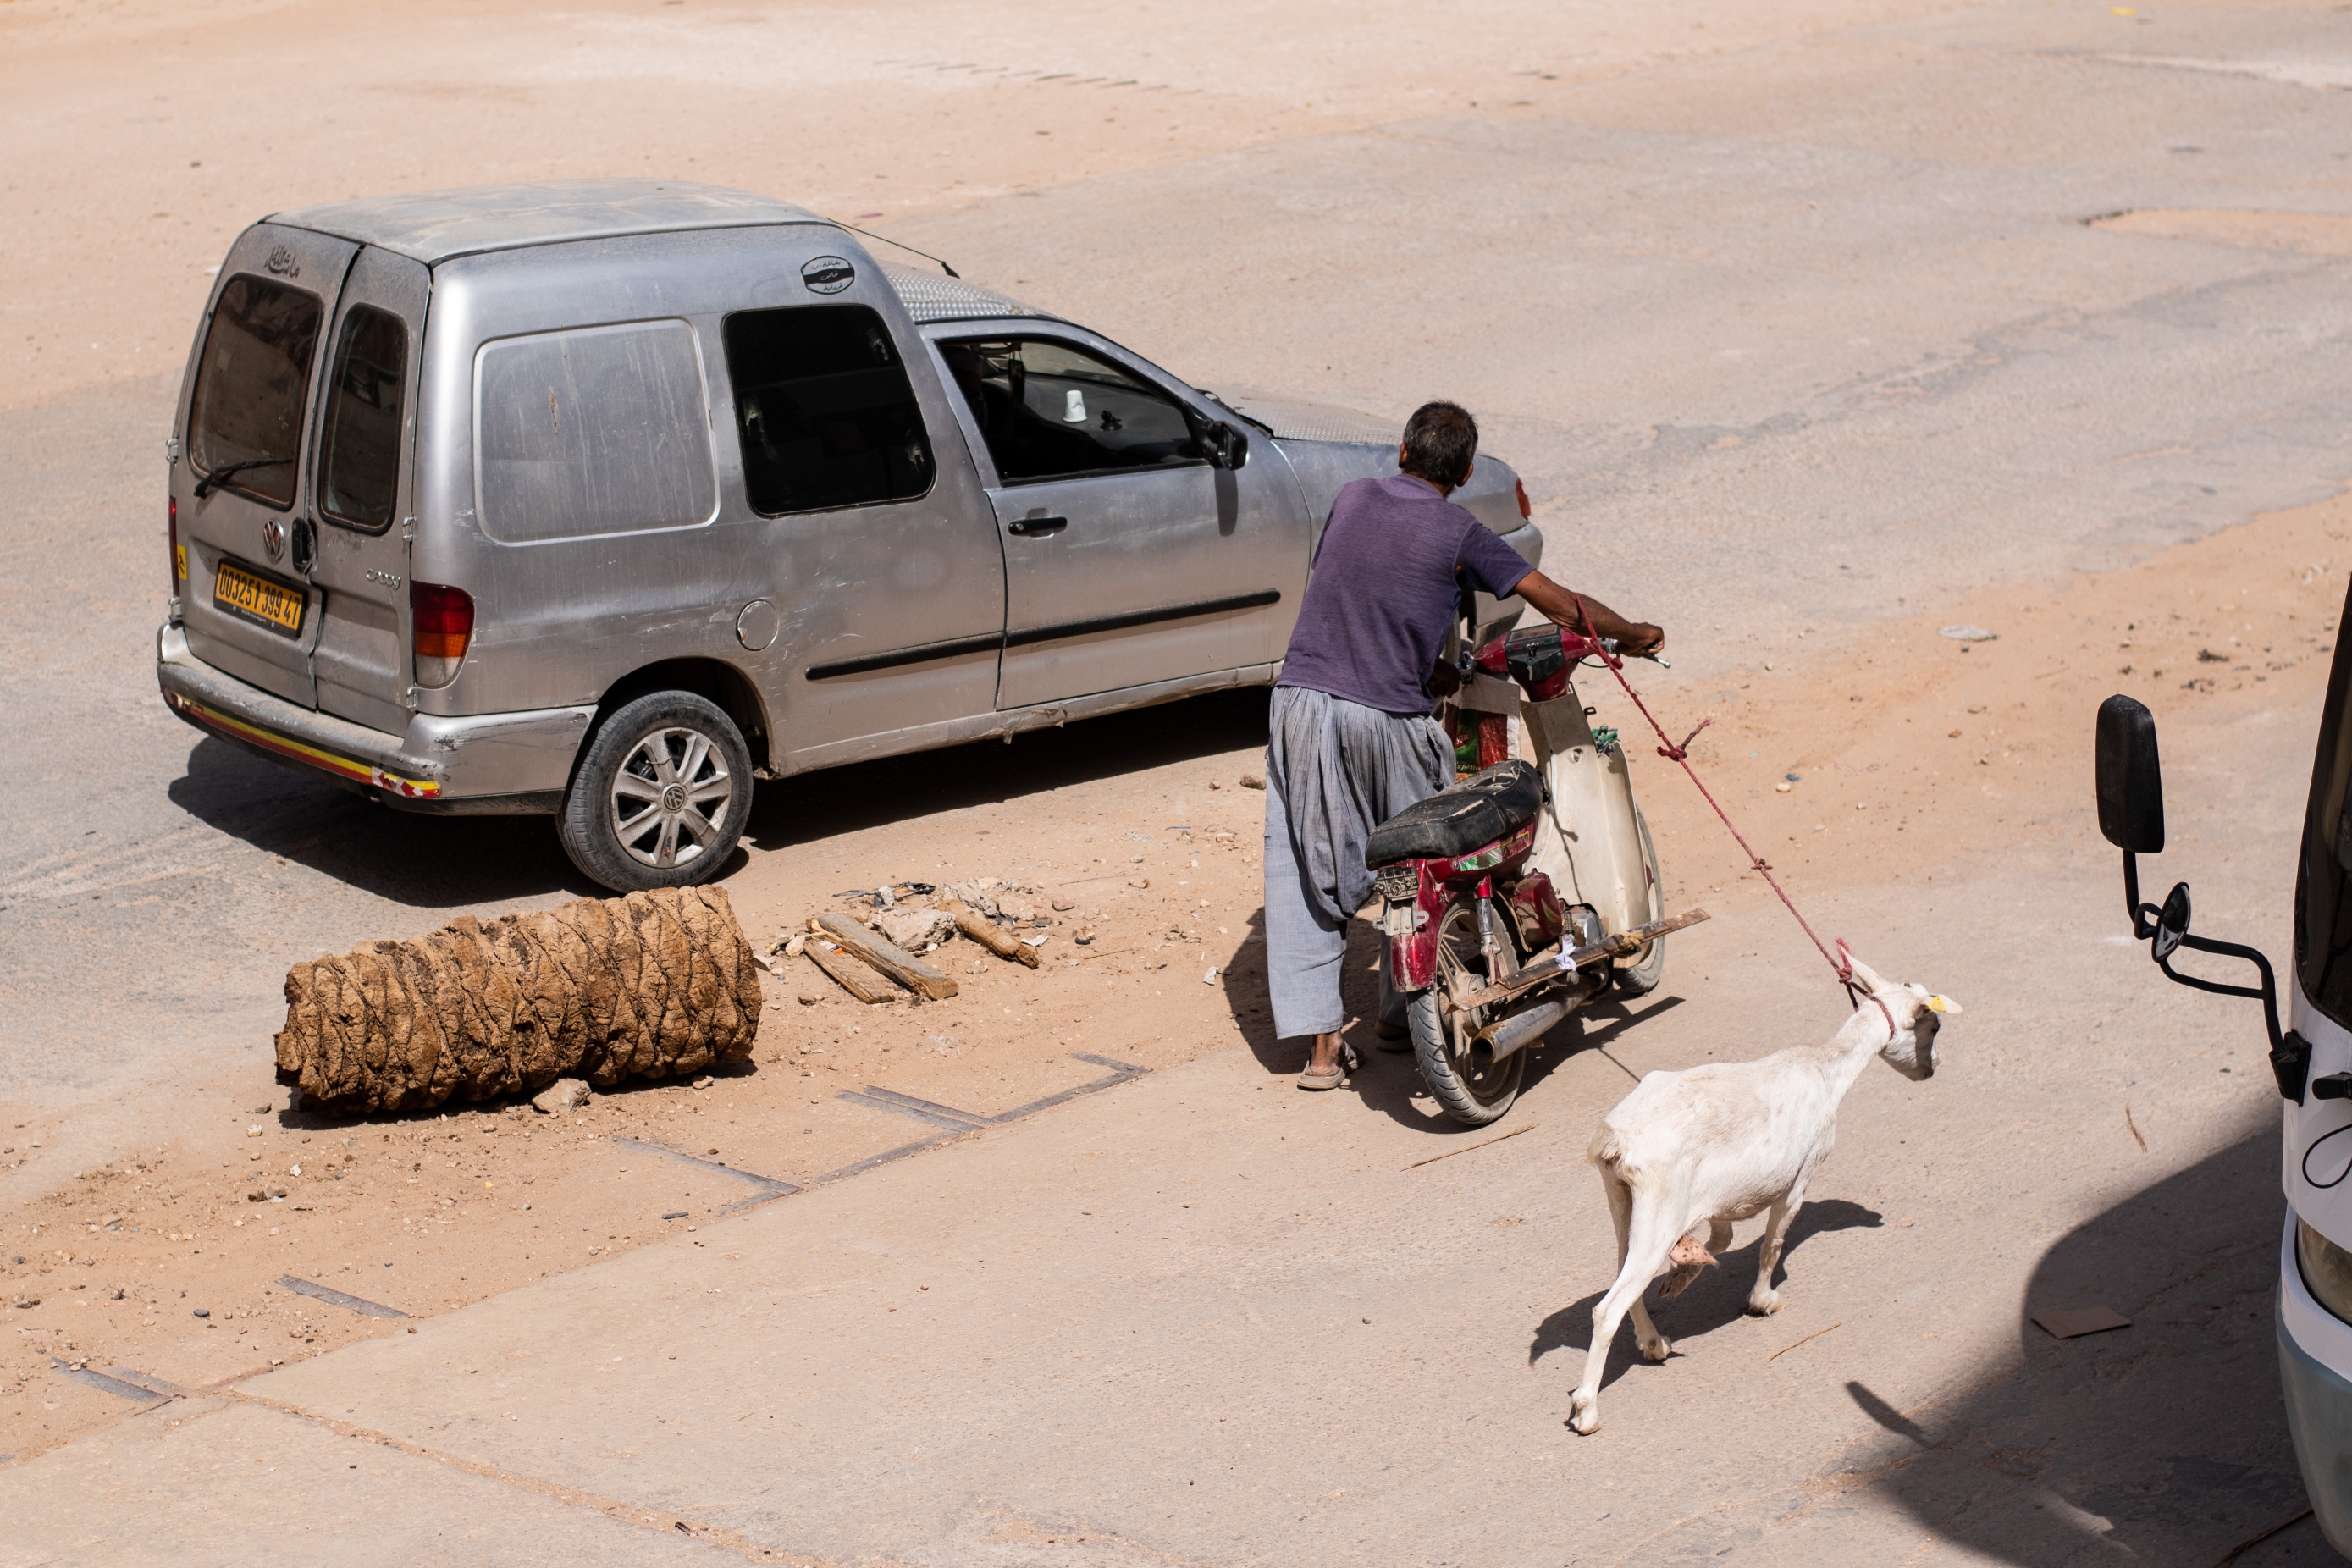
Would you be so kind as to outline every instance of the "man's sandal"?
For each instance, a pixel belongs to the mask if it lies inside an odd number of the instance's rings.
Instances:
[[[1307,1066],[1297,1077],[1297,1086],[1303,1090],[1320,1091],[1334,1089],[1346,1085],[1349,1074],[1359,1068],[1360,1060],[1354,1048],[1343,1042],[1339,1059],[1328,1073],[1318,1074],[1313,1068],[1311,1058]]]

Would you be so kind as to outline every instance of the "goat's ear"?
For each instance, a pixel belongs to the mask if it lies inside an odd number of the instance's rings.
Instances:
[[[1848,952],[1845,956],[1853,981],[1866,992],[1874,994],[1890,989],[1889,984],[1860,960]]]
[[[1964,1011],[1960,1005],[1948,997],[1939,994],[1930,995],[1926,1005],[1928,1009],[1935,1012],[1957,1015]]]

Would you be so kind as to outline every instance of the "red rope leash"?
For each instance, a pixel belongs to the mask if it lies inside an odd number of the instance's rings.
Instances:
[[[1769,863],[1753,849],[1689,763],[1686,748],[1713,721],[1706,718],[1678,744],[1673,742],[1624,676],[1622,658],[1601,647],[1598,655],[1659,739],[1658,754],[1678,763],[1748,858],[1752,868],[1762,877],[1826,961],[1857,1011],[1859,987],[1854,980],[1849,950],[1843,939],[1837,939],[1835,954],[1823,943],[1775,877]],[[1597,646],[1601,639],[1580,596],[1570,591],[1588,636]],[[1874,993],[1870,998],[1882,1009],[1892,1037],[1895,1032],[1891,1012]]]

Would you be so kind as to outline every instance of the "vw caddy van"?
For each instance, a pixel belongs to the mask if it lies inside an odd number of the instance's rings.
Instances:
[[[205,733],[411,812],[551,815],[572,862],[599,885],[623,890],[698,882],[727,865],[760,779],[991,737],[1276,678],[1323,519],[1344,482],[1394,470],[1395,428],[1329,408],[1219,399],[1082,327],[950,278],[881,267],[845,230],[793,205],[728,189],[649,181],[590,181],[407,195],[286,211],[246,229],[227,253],[194,340],[167,447],[171,601],[157,643],[159,685],[172,709]],[[1534,563],[1543,544],[1512,470],[1483,456],[1460,500]],[[1478,602],[1482,639],[1517,617],[1518,601]]]

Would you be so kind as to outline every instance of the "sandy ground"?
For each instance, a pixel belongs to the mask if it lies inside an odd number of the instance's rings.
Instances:
[[[1035,203],[992,200],[1413,119],[1363,155],[1367,169],[1500,122],[1612,124],[1624,136],[1514,144],[1548,171],[1591,156],[1640,213],[1635,233],[1535,216],[1700,311],[1631,298],[1606,353],[1517,380],[1500,451],[1528,463],[1547,525],[1740,494],[1748,504],[1669,574],[1683,603],[1735,594],[1765,556],[1843,571],[1757,525],[1847,490],[1906,489],[1888,510],[1970,584],[1999,570],[1969,539],[1965,504],[2038,516],[2052,476],[2126,462],[2085,448],[2042,465],[1951,441],[1968,481],[1886,486],[1893,455],[1804,445],[1783,413],[1828,389],[1862,412],[1927,406],[1997,357],[2081,373],[2039,334],[2074,310],[2117,339],[2156,341],[2176,323],[2136,303],[2157,245],[2192,246],[2200,275],[2166,284],[2180,313],[2252,319],[2220,282],[2347,252],[2341,216],[2240,209],[2230,140],[2271,145],[2285,119],[2230,98],[2195,130],[2165,95],[2071,76],[2023,110],[1915,65],[1909,37],[1804,56],[1823,30],[1939,17],[1946,60],[1970,47],[1958,8],[1826,0],[1634,11],[1599,4],[1149,8],[664,5],[417,5],[370,18],[326,5],[12,3],[1,5],[0,410],[61,408],[152,450],[159,405],[222,247],[254,216],[314,200],[488,180],[651,171],[772,191],[887,232],[969,234],[988,280],[1020,289]],[[962,993],[943,1005],[860,1008],[800,963],[773,978],[754,1067],[705,1085],[633,1086],[562,1119],[505,1104],[356,1122],[291,1112],[248,1047],[230,1072],[209,1052],[268,986],[221,984],[244,955],[175,940],[215,890],[76,880],[68,897],[117,922],[89,938],[56,900],[29,910],[56,948],[86,943],[185,987],[141,993],[121,1026],[191,1045],[186,1071],[110,1105],[41,1090],[1,1107],[0,1457],[122,1427],[122,1394],[55,1374],[53,1362],[201,1391],[662,1240],[681,1246],[772,1183],[810,1184],[962,1133],[841,1092],[876,1087],[980,1116],[1223,1052],[1299,1115],[1391,1114],[1435,1144],[1453,1134],[1398,1070],[1319,1102],[1289,1089],[1300,1049],[1267,1037],[1257,931],[1260,697],[1239,693],[1024,740],[766,786],[734,902],[762,940],[876,882],[1004,876],[1057,923],[1034,973],[956,943],[942,954]],[[1675,734],[1711,716],[1693,757],[1825,931],[1919,949],[1944,885],[2081,854],[2089,830],[2089,717],[2109,690],[2134,690],[2158,710],[2177,798],[2242,799],[2252,767],[2301,767],[2352,554],[2352,505],[2329,500],[2146,556],[2262,461],[2163,425],[2168,370],[2102,363],[2085,389],[1983,378],[1984,405],[1949,404],[1954,431],[1992,429],[2002,401],[2117,427],[2185,466],[2137,479],[2153,518],[2081,558],[2125,567],[1955,596],[1929,575],[1874,573],[1850,618],[1792,619],[1731,650],[1720,627],[1677,621],[1681,671],[1635,675]],[[1092,270],[1131,208],[1063,216],[1050,302],[1145,342],[1181,317],[1210,371],[1251,370],[1296,346],[1265,321],[1320,298],[1342,382],[1390,366],[1383,407],[1473,353],[1458,315],[1402,347],[1362,327],[1399,309],[1331,288],[1335,260],[1280,225],[1307,220],[1352,245],[1381,222],[1388,196],[1305,186],[1263,195],[1260,232],[1307,265],[1252,259],[1255,310],[1218,311],[1192,257]],[[1693,793],[1651,755],[1621,697],[1597,679],[1585,696],[1629,736],[1675,904],[1706,903],[1719,921],[1675,939],[1662,1001],[1822,985],[1810,957],[1761,939],[1782,920]],[[2049,228],[1966,236],[1917,220],[1987,198],[1953,177],[1843,190],[1853,229],[2034,323],[2006,340],[1858,262],[1799,307],[1814,258],[1772,226],[1811,223],[1813,151],[1851,141],[2049,182]],[[2085,1186],[2137,1190],[2130,1166],[2270,1110],[2251,1047],[2194,1082],[2122,1083]],[[377,910],[388,937],[430,927],[434,902],[225,816],[184,834],[250,852],[218,875]],[[1587,1097],[1645,1059],[1642,1012],[1559,1029],[1538,1063]],[[97,542],[70,594],[128,647],[152,623],[145,531],[127,568]],[[2038,8],[2044,63],[2130,48],[2173,25],[2095,5]],[[2158,203],[2091,231],[2076,220],[2132,200],[2067,163],[2100,136],[2146,142]],[[1730,322],[1810,342],[1852,314],[1851,345],[1743,378],[1713,356]],[[1797,148],[1748,207],[1701,212],[1760,162],[1694,184],[1706,134]],[[2293,401],[2246,427],[2340,426],[2269,358],[2228,359],[2201,339],[2180,352]],[[2170,1027],[2227,1005],[2165,990],[2119,945],[2116,993]],[[2284,948],[2277,889],[2263,904],[2200,900],[2200,928]],[[1629,484],[1618,442],[1744,473]],[[519,838],[437,824],[425,879],[450,871],[453,842],[525,860]],[[2032,1123],[2032,1068],[1988,1043],[1976,1060],[2017,1093],[2005,1127]],[[497,896],[525,903],[561,896],[551,843]],[[2265,1355],[2266,1296],[2229,1301],[2227,1343]],[[1605,428],[1595,410],[1645,386],[1675,415]],[[91,710],[155,721],[143,668]],[[1912,1194],[1848,1188],[1916,1246]],[[289,1275],[413,1315],[374,1319],[291,1290]],[[1854,928],[1890,887],[1913,896],[1916,928]],[[70,639],[10,641],[12,664],[81,658]],[[1786,247],[1708,257],[1710,222]],[[2326,205],[2343,184],[2297,173],[2293,202]],[[1750,279],[1727,299],[1694,287],[1712,268]],[[2192,154],[2213,171],[2196,190],[2164,184]],[[2219,52],[2231,12],[2184,21]],[[2031,243],[2064,254],[2057,269],[2011,261]],[[1832,1235],[1809,1247],[1809,1271],[1843,1258]],[[1969,645],[1937,635],[1958,622],[2000,633]],[[2029,1470],[2022,1441],[1983,1463]],[[1968,1195],[1979,1247],[1990,1189]],[[1936,445],[1902,426],[1903,464]],[[333,91],[270,97],[307,74]]]
[[[283,1093],[238,1078],[194,1088],[186,1125],[142,1156],[60,1175],[5,1268],[14,1338],[0,1354],[0,1452],[32,1453],[121,1416],[121,1398],[41,1375],[53,1359],[200,1389],[402,1326],[291,1293],[288,1274],[422,1317],[692,1227],[761,1193],[720,1166],[803,1186],[878,1155],[958,1137],[955,1130],[838,1095],[871,1086],[986,1117],[1117,1076],[1103,1059],[1148,1070],[1245,1046],[1286,1093],[1301,1048],[1269,1037],[1257,932],[1262,795],[1238,783],[1262,761],[1247,736],[1263,700],[1232,700],[1233,748],[1005,802],[988,801],[832,835],[796,856],[760,856],[729,885],[750,931],[766,941],[875,884],[998,875],[1037,890],[1006,903],[1056,921],[1034,973],[957,941],[935,954],[961,989],[945,1003],[862,1006],[801,959],[772,974],[757,1055],[749,1070],[707,1083],[635,1086],[552,1119],[517,1103],[463,1107],[396,1119],[347,1121],[286,1110]],[[2016,589],[1866,632],[1804,630],[1800,654],[1757,664],[1706,692],[1647,668],[1636,676],[1671,729],[1713,718],[1692,759],[1826,932],[1852,890],[1950,882],[1983,858],[2078,850],[2086,827],[2091,713],[2116,689],[2142,694],[2164,722],[2174,789],[2201,788],[2230,771],[2201,738],[2253,721],[2307,727],[2324,687],[2352,544],[2352,500],[2256,521],[2048,596]],[[1675,906],[1757,915],[1764,894],[1697,795],[1657,761],[1636,763]],[[1738,980],[1752,954],[1703,927],[1671,942],[1670,973],[1681,988]],[[1630,735],[1640,720],[1604,680],[1586,679],[1585,697]],[[36,1121],[8,1130],[10,1163],[39,1160],[44,1128]],[[992,747],[940,754],[937,771],[986,770]],[[1955,623],[1998,630],[1999,640],[1968,643],[1938,635]],[[2239,925],[2249,911],[2200,909],[2210,930]],[[1579,1046],[1573,1024],[1544,1047],[1553,1061]],[[1444,1132],[1433,1101],[1416,1097],[1412,1114]]]
[[[820,0],[782,5],[609,0],[555,7],[510,0],[412,5],[362,17],[338,5],[216,0],[196,5],[16,0],[0,8],[0,139],[12,150],[0,183],[0,274],[11,281],[0,315],[0,407],[23,407],[100,381],[178,369],[214,267],[238,228],[267,212],[322,201],[458,184],[646,173],[777,192],[835,218],[866,223],[1417,112],[1538,110],[1565,84],[1832,26],[1942,10],[1925,0],[1738,0],[1697,16],[1598,4],[1507,3],[1441,8],[1385,3],[1095,6],[1067,0],[1002,8],[934,0],[877,7]]]

